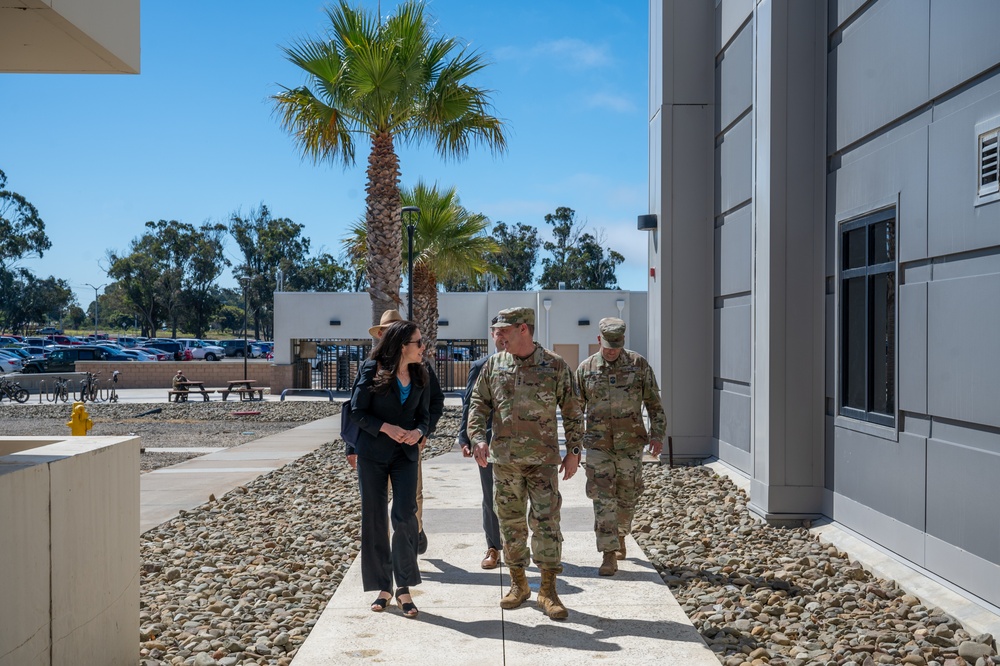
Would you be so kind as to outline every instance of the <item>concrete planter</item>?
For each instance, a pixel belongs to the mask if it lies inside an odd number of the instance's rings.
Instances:
[[[0,590],[0,666],[79,666],[136,663],[139,620],[139,437],[27,437],[0,439]]]

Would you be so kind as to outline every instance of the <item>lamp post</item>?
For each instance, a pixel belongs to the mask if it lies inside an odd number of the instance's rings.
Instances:
[[[91,287],[95,290],[94,313],[94,335],[96,341],[98,332],[98,291],[108,285],[104,284],[99,286],[95,286],[85,282],[85,286]]]
[[[409,220],[406,226],[408,235],[408,320],[413,322],[413,240],[416,224],[419,223],[421,212],[420,208],[416,206],[406,206],[402,208],[401,213],[407,216]],[[413,217],[414,212],[416,215],[416,222],[414,222]]]
[[[247,329],[248,325],[247,320],[248,300],[247,300],[249,281],[250,283],[249,277],[244,277],[240,279],[240,281],[243,287],[244,303],[244,320],[243,324],[244,332],[244,344],[243,357],[244,375],[243,379],[247,381],[248,375],[248,346]]]

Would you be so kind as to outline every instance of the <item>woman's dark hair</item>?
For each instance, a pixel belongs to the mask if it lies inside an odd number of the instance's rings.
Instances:
[[[377,361],[378,367],[372,387],[373,393],[386,394],[395,381],[404,346],[418,329],[417,325],[410,321],[397,321],[388,326],[371,352],[369,358]],[[412,382],[421,387],[427,385],[427,374],[423,363],[412,363],[408,366]]]

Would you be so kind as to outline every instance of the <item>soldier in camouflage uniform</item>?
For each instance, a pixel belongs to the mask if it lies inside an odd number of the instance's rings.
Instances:
[[[625,558],[625,536],[630,533],[636,504],[643,490],[641,457],[644,447],[649,444],[652,454],[657,456],[661,453],[666,424],[656,379],[647,361],[639,354],[624,348],[625,322],[617,318],[604,318],[599,323],[601,350],[581,363],[577,371],[577,382],[586,416],[584,443],[587,453],[586,472],[587,478],[586,493],[594,503],[597,549],[604,554],[598,574],[608,576],[617,572],[617,560]],[[650,431],[648,435],[641,415],[644,404],[650,419]]]
[[[492,462],[494,474],[494,505],[499,520],[505,559],[511,578],[511,589],[499,604],[506,609],[515,608],[531,596],[524,569],[532,558],[543,574],[536,603],[552,619],[563,619],[569,615],[556,593],[556,575],[562,571],[560,518],[561,496],[558,490],[558,473],[563,472],[563,480],[571,478],[579,467],[582,419],[571,370],[562,358],[534,342],[534,310],[530,308],[512,308],[500,311],[494,329],[500,351],[489,359],[479,376],[471,396],[467,434],[474,447],[473,455],[481,467]],[[557,427],[557,406],[561,410],[568,454],[560,460]],[[492,440],[487,443],[487,418],[493,412]],[[528,525],[532,531],[530,551],[528,547]]]

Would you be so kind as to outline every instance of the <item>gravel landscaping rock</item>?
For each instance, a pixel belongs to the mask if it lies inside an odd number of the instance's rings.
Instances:
[[[791,529],[772,527],[758,521],[747,509],[748,497],[730,481],[707,468],[647,465],[644,471],[645,489],[633,529],[633,534],[721,664],[728,666],[771,666],[909,664],[952,666],[996,663],[996,645],[992,635],[970,636],[954,618],[936,608],[928,607],[889,580],[878,579],[833,546],[823,545],[804,528]]]
[[[804,528],[775,528],[759,522],[747,509],[748,497],[729,480],[704,467],[669,467],[651,464],[644,468],[645,487],[632,533],[704,639],[725,666],[874,666],[878,664],[913,664],[919,666],[989,666],[1000,663],[992,634],[971,635],[953,618],[900,589],[895,582],[876,578],[837,548],[822,544]],[[142,534],[139,665],[289,665],[358,552],[360,512],[356,475],[345,463],[342,441],[336,440],[290,464]],[[93,435],[140,433],[144,447],[231,446],[339,412],[338,402],[253,403],[260,416],[236,417],[231,414],[246,405],[194,402],[180,405],[87,405],[95,424]],[[69,406],[1,405],[0,435],[66,434]],[[423,456],[432,457],[453,449],[460,414],[458,408],[448,408]],[[161,412],[139,417],[140,413],[156,408]],[[144,454],[144,465],[158,462]]]

